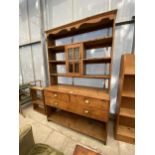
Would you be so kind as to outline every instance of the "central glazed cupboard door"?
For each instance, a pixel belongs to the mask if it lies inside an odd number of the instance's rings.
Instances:
[[[84,74],[83,73],[83,44],[76,44],[72,45],[68,45],[65,47],[66,57],[66,66],[67,74],[76,75]]]

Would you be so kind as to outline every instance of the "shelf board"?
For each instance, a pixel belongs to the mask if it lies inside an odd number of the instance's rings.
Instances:
[[[39,105],[44,106],[43,100],[41,99],[35,99],[37,100],[33,100],[32,103],[35,104]]]
[[[123,97],[135,98],[135,92],[131,91],[123,91],[122,94]]]
[[[126,141],[124,142],[134,143],[135,139],[135,129],[133,128],[120,125],[119,124],[116,134],[116,139],[119,140]]]
[[[61,46],[48,46],[48,50],[49,49],[56,52],[64,52],[65,48],[65,46],[63,45],[59,45]]]
[[[94,120],[78,115],[64,111],[54,111],[56,112],[52,112],[52,113],[48,118],[48,120],[52,121],[66,127],[68,127],[74,130],[85,134],[89,136],[91,136],[104,142],[106,141],[106,130],[105,123]]]
[[[95,58],[83,59],[83,62],[86,63],[111,63],[111,57],[106,57],[104,58]]]
[[[63,73],[53,73],[49,74],[52,76],[56,76],[67,77],[74,77],[77,78],[75,77],[80,78],[90,78],[103,79],[110,79],[110,75],[75,75]]]
[[[99,79],[97,78],[106,79],[110,79],[110,75],[85,75],[81,77],[84,78],[82,77],[87,78],[96,78]]]
[[[65,60],[49,60],[49,63],[56,64],[65,64]]]
[[[122,116],[128,117],[131,118],[135,118],[135,110],[130,108],[122,108],[121,106],[120,111],[120,113],[118,113]]]

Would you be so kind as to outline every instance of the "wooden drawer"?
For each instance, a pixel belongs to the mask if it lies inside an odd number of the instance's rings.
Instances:
[[[82,106],[84,108],[89,108],[102,110],[107,111],[109,111],[109,103],[110,102],[101,100],[88,97],[79,96],[75,95],[71,95],[70,97],[70,101],[71,103],[75,103],[76,105],[80,104],[80,106]]]
[[[48,97],[55,99],[57,99],[63,101],[69,101],[69,95],[64,93],[60,93],[48,91],[46,91],[44,92],[45,98]]]
[[[68,104],[69,106],[68,102],[65,102],[57,99],[53,99],[53,98],[48,96],[47,98],[45,95],[45,104],[56,108],[64,109],[64,110],[68,109]]]
[[[70,103],[69,107],[68,107],[71,112],[75,113],[91,118],[102,121],[108,121],[109,113],[109,107],[108,102],[104,102],[104,101],[91,98],[87,99],[89,98],[83,98],[85,97],[72,95],[70,97]]]
[[[87,116],[85,117],[91,118],[105,122],[109,121],[108,120],[108,113],[107,111],[99,110],[100,109],[86,108],[82,107],[80,104],[70,103],[70,105],[68,107],[68,111],[79,114],[80,115]]]

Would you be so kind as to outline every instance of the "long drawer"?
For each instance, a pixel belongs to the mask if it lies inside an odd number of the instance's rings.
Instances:
[[[77,105],[75,106],[79,105],[79,107],[95,109],[101,110],[104,111],[102,110],[107,111],[109,111],[109,102],[107,101],[105,101],[89,97],[85,97],[77,95],[71,95],[70,97],[70,101],[73,105],[74,103],[74,106]]]

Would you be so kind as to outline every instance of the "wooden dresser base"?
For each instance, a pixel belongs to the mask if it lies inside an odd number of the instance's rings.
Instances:
[[[78,115],[64,111],[60,110],[61,111],[57,110],[57,111],[51,113],[51,115],[47,117],[48,121],[51,121],[59,124],[63,126],[68,127],[76,131],[80,132],[97,139],[102,141],[105,145],[106,143],[106,125],[108,124],[98,121],[94,120]]]

